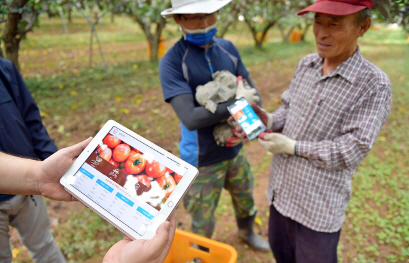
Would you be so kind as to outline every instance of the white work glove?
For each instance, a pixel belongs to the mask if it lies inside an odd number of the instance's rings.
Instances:
[[[284,135],[277,133],[260,133],[259,136],[258,140],[261,145],[268,151],[272,153],[284,153],[294,155],[295,153],[295,149],[296,141],[289,138]]]
[[[259,96],[256,95],[256,91],[254,88],[248,89],[245,88],[243,82],[243,80],[241,76],[238,76],[237,79],[237,83],[236,94],[235,98],[238,99],[244,97],[248,102],[250,104],[253,102],[257,102],[260,100]]]

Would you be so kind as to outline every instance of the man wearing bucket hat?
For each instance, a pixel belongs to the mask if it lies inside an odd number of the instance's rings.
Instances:
[[[351,194],[351,185],[352,177],[361,162],[369,153],[382,126],[388,117],[391,106],[391,84],[386,74],[362,56],[356,41],[370,28],[372,0],[317,0],[316,3],[299,12],[298,16],[315,11],[313,30],[318,52],[304,57],[298,65],[289,87],[282,95],[283,105],[271,114],[263,112],[258,107],[254,106],[256,112],[274,133],[264,133],[259,136],[259,141],[266,149],[274,154],[270,171],[270,177],[267,196],[270,203],[269,240],[273,253],[278,263],[301,262],[324,263],[337,262],[337,247],[346,210]]]
[[[184,205],[186,209],[192,216],[192,232],[208,237],[212,235],[215,224],[214,213],[223,187],[229,191],[232,197],[237,222],[239,230],[239,237],[255,249],[263,251],[270,251],[269,244],[252,230],[257,211],[254,203],[253,192],[254,177],[250,169],[242,144],[242,138],[237,138],[230,147],[224,147],[217,145],[213,135],[213,129],[221,121],[225,121],[230,115],[226,107],[237,101],[235,99],[219,104],[214,114],[198,104],[195,98],[196,87],[212,81],[212,74],[218,71],[227,70],[236,76],[242,76],[253,88],[254,86],[236,48],[230,41],[215,38],[217,17],[216,12],[232,0],[172,0],[172,8],[165,10],[161,13],[165,18],[173,17],[176,23],[180,26],[183,36],[167,53],[159,63],[159,73],[165,101],[170,103],[181,122],[181,138],[179,144],[180,155],[182,159],[199,168],[199,175],[184,198]],[[250,102],[259,101],[256,89],[237,89],[236,98],[244,97]]]

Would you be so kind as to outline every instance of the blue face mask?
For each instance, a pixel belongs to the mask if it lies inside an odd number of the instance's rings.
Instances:
[[[190,30],[186,29],[185,30],[186,34],[185,36],[185,40],[189,42],[198,46],[203,46],[208,44],[213,38],[217,32],[216,23],[215,24],[210,26],[203,29]]]

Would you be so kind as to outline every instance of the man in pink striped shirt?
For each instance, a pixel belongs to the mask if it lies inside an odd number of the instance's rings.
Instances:
[[[278,263],[301,262],[337,262],[337,249],[341,228],[345,218],[345,211],[350,200],[352,176],[371,149],[379,131],[389,115],[391,104],[391,86],[387,75],[361,55],[357,40],[370,28],[372,0],[318,0],[314,4],[299,12],[298,15],[315,11],[315,19],[313,28],[318,52],[304,57],[298,65],[289,87],[282,95],[283,105],[270,115],[258,108],[256,111],[273,133],[262,133],[259,137],[259,141],[266,149],[274,154],[271,166],[268,190],[268,198],[270,205],[269,242]]]

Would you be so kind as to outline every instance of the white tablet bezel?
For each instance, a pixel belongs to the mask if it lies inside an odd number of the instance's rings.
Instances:
[[[134,239],[150,239],[155,235],[157,227],[169,218],[198,174],[197,168],[191,165],[158,146],[113,120],[109,120],[96,135],[63,176],[61,177],[60,182],[65,188],[69,192],[79,200],[119,229],[120,231]],[[143,153],[147,149],[152,149],[156,151],[154,154],[156,160],[172,170],[176,171],[182,167],[187,167],[186,171],[183,175],[183,179],[178,183],[170,196],[169,196],[159,212],[153,219],[151,224],[146,231],[144,235],[140,235],[134,230],[115,217],[70,184],[75,181],[75,175],[98,145],[111,130],[114,127],[116,127],[137,140],[141,141],[146,147],[146,149],[140,149]]]

